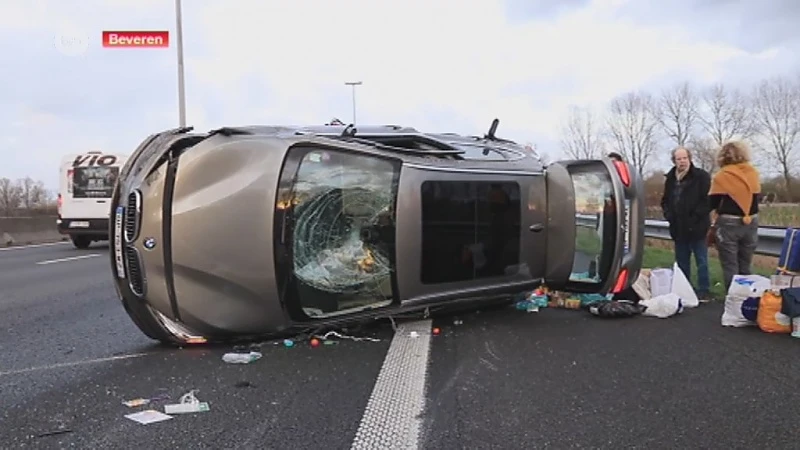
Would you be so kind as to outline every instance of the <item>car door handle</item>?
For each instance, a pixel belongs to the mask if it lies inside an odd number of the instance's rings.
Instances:
[[[540,232],[545,229],[544,224],[540,223],[536,223],[538,224],[534,224],[529,227],[529,230],[533,232]]]
[[[95,202],[100,203],[106,203],[106,200],[98,200]]]

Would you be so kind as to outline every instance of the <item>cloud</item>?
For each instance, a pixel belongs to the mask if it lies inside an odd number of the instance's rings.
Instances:
[[[697,83],[725,82],[740,84],[795,70],[791,29],[779,33],[776,21],[791,16],[795,4],[765,7],[746,10],[714,0],[693,9],[687,1],[669,7],[624,0],[579,0],[563,2],[480,1],[466,4],[452,0],[342,0],[335,2],[258,0],[216,1],[183,1],[187,107],[188,122],[202,129],[223,125],[264,123],[317,124],[335,117],[350,121],[352,113],[351,91],[344,81],[364,81],[356,90],[358,122],[404,124],[427,130],[483,134],[494,117],[501,118],[500,135],[534,143],[555,155],[560,121],[570,104],[604,105],[611,97],[636,88],[656,89],[687,78]],[[176,50],[104,49],[99,45],[101,30],[130,29],[174,30],[174,3],[152,0],[85,0],[81,2],[33,0],[0,6],[0,35],[5,47],[0,59],[0,81],[6,88],[0,114],[0,143],[7,162],[0,166],[0,177],[34,176],[55,188],[58,162],[65,153],[86,150],[129,152],[149,133],[177,125]],[[750,30],[769,25],[776,33],[762,45],[743,45],[745,34],[705,32],[703,24],[734,22],[742,11],[761,11],[750,16]]]

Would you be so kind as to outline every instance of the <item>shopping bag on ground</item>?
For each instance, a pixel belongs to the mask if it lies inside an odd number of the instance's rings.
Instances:
[[[792,319],[800,317],[800,288],[788,288],[779,290],[782,301],[781,313]]]
[[[677,295],[681,300],[685,308],[693,308],[699,306],[699,300],[689,280],[676,263],[675,262],[672,272],[672,278],[671,293]]]
[[[652,270],[650,274],[650,282],[651,296],[656,297],[668,294],[671,292],[672,282],[672,269],[658,268]]]
[[[757,316],[757,324],[762,331],[769,333],[774,333],[787,334],[792,332],[792,323],[790,318],[781,312],[782,302],[781,296],[771,291],[767,291],[762,296],[760,300]]]
[[[650,282],[650,278],[651,272],[649,269],[641,269],[639,275],[634,283],[633,282],[632,288],[641,300],[646,300],[652,297]]]
[[[683,312],[683,305],[681,300],[675,293],[669,293],[664,295],[651,297],[650,299],[642,300],[638,303],[644,309],[641,315],[660,318],[667,318]]]
[[[757,325],[757,318],[760,301],[760,295],[726,295],[724,309],[721,320],[721,325],[727,327],[740,327],[753,326]]]
[[[752,297],[756,296],[760,297],[763,293],[765,291],[771,287],[771,279],[758,275],[734,275],[730,286],[726,294],[738,297]]]

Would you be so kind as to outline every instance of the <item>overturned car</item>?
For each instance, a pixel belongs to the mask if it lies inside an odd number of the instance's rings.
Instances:
[[[644,213],[642,179],[626,162],[610,159],[561,161],[545,166],[533,150],[496,136],[497,119],[484,137],[426,133],[400,126],[359,127],[336,125],[309,127],[249,126],[198,133],[187,127],[149,136],[133,153],[121,171],[112,201],[110,233],[112,270],[124,308],[143,333],[153,339],[172,344],[232,341],[337,326],[416,311],[504,301],[540,286],[583,293],[622,292],[637,278],[642,261]]]

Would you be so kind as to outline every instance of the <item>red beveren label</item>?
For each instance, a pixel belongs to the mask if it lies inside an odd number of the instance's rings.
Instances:
[[[110,48],[165,48],[169,47],[169,31],[102,31],[102,38],[103,47]]]

